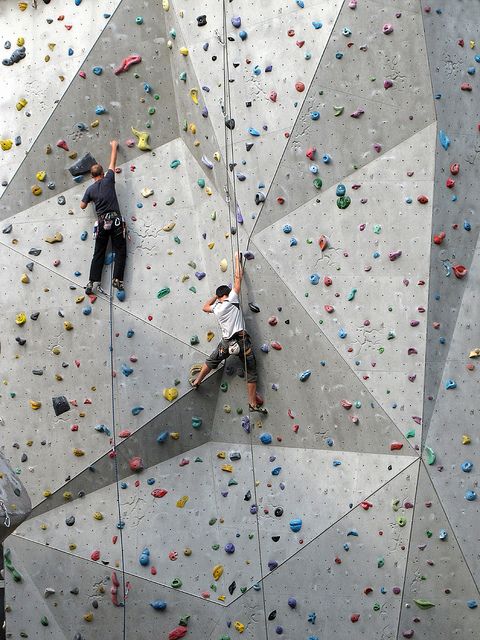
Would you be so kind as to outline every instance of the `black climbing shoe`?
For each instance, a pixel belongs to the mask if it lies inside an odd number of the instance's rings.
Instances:
[[[114,278],[112,281],[112,286],[120,291],[123,291],[124,289],[123,281],[118,280],[120,279]]]
[[[268,415],[268,410],[264,407],[260,405],[253,405],[249,404],[249,410],[252,412],[256,412],[260,413],[265,416]]]
[[[94,283],[91,281],[90,280],[87,284],[87,285],[85,288],[85,292],[87,295],[91,295],[93,293],[93,289]]]

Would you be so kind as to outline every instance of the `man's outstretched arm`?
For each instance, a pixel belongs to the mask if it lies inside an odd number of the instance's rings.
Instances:
[[[207,313],[209,313],[213,312],[213,308],[212,308],[217,299],[217,295],[215,295],[207,301],[205,303],[203,306],[203,311]]]
[[[108,169],[114,171],[115,171],[116,165],[118,146],[118,140],[114,140],[110,142],[111,148],[111,152],[110,161]]]
[[[241,265],[239,253],[236,253],[235,258],[234,282],[233,290],[239,295],[240,294],[241,286],[243,275],[243,270]]]

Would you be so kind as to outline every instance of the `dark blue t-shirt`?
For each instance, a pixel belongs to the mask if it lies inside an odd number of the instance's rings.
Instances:
[[[115,173],[110,168],[101,180],[98,180],[88,187],[82,199],[85,204],[92,202],[94,203],[96,212],[98,216],[104,215],[110,212],[115,212],[120,213],[118,202],[115,189]]]

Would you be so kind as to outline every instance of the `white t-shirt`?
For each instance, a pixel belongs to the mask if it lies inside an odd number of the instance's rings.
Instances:
[[[220,325],[222,332],[222,337],[226,339],[230,338],[234,334],[240,331],[244,330],[244,323],[243,314],[240,307],[238,294],[232,289],[226,301],[216,301],[213,306],[212,310],[216,317]]]

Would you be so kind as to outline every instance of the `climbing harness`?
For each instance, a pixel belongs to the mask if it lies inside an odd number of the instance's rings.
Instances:
[[[10,528],[11,522],[9,514],[4,502],[0,499],[0,510],[3,510],[4,524],[5,528]]]

